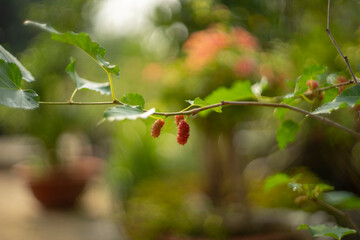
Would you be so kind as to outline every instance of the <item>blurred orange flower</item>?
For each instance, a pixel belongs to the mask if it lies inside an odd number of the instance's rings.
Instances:
[[[219,51],[220,50],[228,46],[230,41],[229,37],[226,33],[215,28],[211,28],[209,29],[193,33],[185,43],[183,47],[188,54],[187,61],[186,59],[186,64],[190,69],[195,70],[199,70],[201,69],[212,60],[213,60]]]
[[[236,75],[240,77],[247,77],[254,73],[256,69],[256,65],[254,60],[250,58],[246,57],[244,57],[239,59],[234,63],[233,70]]]
[[[231,47],[236,49],[249,50],[251,51],[259,49],[259,45],[257,39],[244,29],[237,27],[232,29],[228,32],[224,31],[222,27],[217,25],[209,28],[205,30],[199,31],[192,34],[190,36],[183,46],[184,49],[188,55],[186,61],[186,66],[191,70],[200,70],[213,60],[220,51],[226,48]],[[249,69],[243,69],[245,74],[246,71],[253,71],[253,64],[248,61],[247,68]]]
[[[239,27],[236,27],[231,30],[231,35],[234,41],[234,44],[239,46],[245,49],[250,50],[257,50],[259,49],[259,45],[257,39],[244,29]]]

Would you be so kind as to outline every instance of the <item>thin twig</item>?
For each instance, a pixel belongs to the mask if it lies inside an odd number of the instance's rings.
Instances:
[[[359,236],[360,234],[360,230],[353,220],[349,215],[348,213],[341,210],[329,204],[324,201],[317,199],[312,199],[314,202],[318,204],[324,208],[329,210],[345,218],[356,231]]]
[[[296,98],[303,98],[303,96],[310,96],[314,94],[315,93],[317,93],[331,89],[353,84],[354,82],[353,80],[349,80],[349,81],[342,83],[338,83],[330,86],[319,88],[309,91],[303,92],[302,94],[293,96]],[[261,96],[261,99],[271,99],[271,102],[280,102],[286,97],[284,96],[279,96],[269,97]]]
[[[342,83],[335,84],[330,86],[325,87],[316,89],[311,91],[312,92],[304,92],[303,95],[310,95],[316,92],[326,91],[326,90],[338,87],[349,85],[354,83],[353,79],[352,81],[351,79],[350,81]]]
[[[117,102],[111,102],[113,101],[105,102],[78,102],[67,101],[63,102],[39,102],[39,104],[46,105],[111,105],[113,104],[122,105]]]
[[[289,109],[293,111],[298,112],[318,120],[329,125],[337,128],[349,133],[360,140],[360,133],[346,127],[327,118],[319,115],[314,114],[303,109],[292,106],[282,103],[267,103],[263,102],[243,101],[222,101],[219,103],[210,105],[181,112],[155,112],[154,115],[170,116],[179,115],[195,115],[202,111],[223,106],[260,106],[267,107],[284,108]]]
[[[328,0],[327,18],[327,26],[326,31],[333,44],[337,50],[338,52],[344,60],[350,72],[355,83],[358,84],[357,79],[349,63],[348,58],[348,57],[344,55],[333,37],[330,30],[330,12],[331,0]]]
[[[298,112],[318,120],[329,125],[349,133],[355,137],[360,139],[360,133],[357,132],[344,126],[325,117],[318,115],[314,114],[303,109],[282,103],[269,103],[265,102],[245,101],[221,101],[220,103],[214,104],[185,111],[171,112],[156,112],[152,115],[168,116],[183,115],[195,115],[203,111],[223,106],[258,106],[280,108],[284,108],[289,109],[293,111]],[[40,104],[47,105],[122,105],[124,104],[118,101],[108,102],[72,102],[68,101],[66,102],[40,102]]]

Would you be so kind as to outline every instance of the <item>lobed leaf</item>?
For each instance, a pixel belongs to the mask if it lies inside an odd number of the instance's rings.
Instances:
[[[99,83],[90,81],[80,77],[75,70],[75,59],[71,57],[71,61],[66,68],[66,71],[73,80],[76,85],[77,90],[90,90],[98,92],[101,94],[110,95],[111,91],[110,89],[110,85],[108,82],[104,83]]]
[[[350,234],[354,234],[357,232],[353,229],[351,229],[338,226],[331,227],[323,224],[321,225],[313,225],[301,224],[298,228],[298,230],[308,229],[312,235],[312,236],[317,237],[327,236],[340,240],[345,236]]]
[[[352,107],[356,104],[357,104],[360,98],[360,85],[356,85],[346,89],[333,100],[333,101],[326,103],[318,108],[313,112],[314,114],[329,113],[340,108],[346,107],[347,106]]]
[[[22,90],[21,87],[22,74],[19,68],[15,63],[7,62],[0,58],[0,104],[3,105],[14,108],[33,109],[39,106],[39,100],[38,96],[36,92],[32,90]]]
[[[32,25],[51,33],[51,38],[54,40],[73,45],[78,47],[84,51],[88,54],[101,66],[109,73],[114,73],[118,78],[120,73],[119,67],[115,65],[111,65],[109,62],[105,61],[104,57],[106,52],[107,51],[96,42],[92,41],[86,33],[82,32],[81,33],[67,32],[63,33],[59,32],[50,25],[27,20],[24,24],[28,25]]]
[[[135,93],[127,93],[119,100],[122,102],[131,105],[135,106],[139,106],[142,110],[143,109],[145,105],[145,101],[143,97],[139,94]]]
[[[147,111],[143,111],[139,106],[121,105],[122,106],[118,106],[107,109],[104,114],[104,117],[106,120],[113,121],[115,120],[120,121],[127,119],[131,120],[135,120],[139,118],[145,119],[147,118],[155,112],[155,108],[153,108]]]
[[[0,59],[2,59],[8,62],[16,64],[21,72],[22,76],[22,78],[26,81],[30,82],[34,81],[34,78],[30,72],[20,63],[16,57],[15,57],[0,45]]]
[[[291,120],[287,120],[283,122],[282,122],[277,131],[276,136],[278,145],[280,149],[284,149],[287,145],[289,143],[294,141],[297,133],[300,129],[299,125],[293,121]]]

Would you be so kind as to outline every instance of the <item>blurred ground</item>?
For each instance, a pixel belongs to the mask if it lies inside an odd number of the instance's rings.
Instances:
[[[50,211],[44,210],[32,196],[25,184],[11,171],[3,168],[0,172],[0,192],[2,193],[0,199],[0,240],[45,240],[49,239],[56,240],[80,240],[84,239],[91,240],[95,239],[110,240],[119,240],[123,239],[118,232],[118,228],[111,219],[112,213],[110,194],[101,179],[97,179],[89,185],[76,208],[72,210],[64,211]]]

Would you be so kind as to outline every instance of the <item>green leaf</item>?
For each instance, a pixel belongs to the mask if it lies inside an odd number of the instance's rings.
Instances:
[[[77,90],[90,90],[98,92],[101,94],[110,95],[111,92],[109,83],[108,82],[104,83],[100,83],[94,82],[84,79],[79,76],[75,70],[75,59],[71,57],[71,61],[66,68],[66,71],[73,80],[76,85]]]
[[[20,89],[21,87],[22,76],[20,71],[16,64],[12,63],[5,62],[5,61],[1,59],[0,62],[0,68],[1,66],[0,73],[0,88],[16,89]]]
[[[200,107],[204,107],[206,106],[213,105],[205,101],[198,97],[193,100],[186,100],[190,105]],[[218,107],[214,108],[208,111],[210,112],[212,110],[216,112],[221,112],[221,107]]]
[[[288,111],[290,109],[282,108],[275,108],[274,113],[275,117],[276,117],[280,120],[284,120],[285,116],[285,115]]]
[[[14,108],[33,109],[39,106],[39,100],[38,96],[36,92],[32,90],[21,90],[21,83],[22,77],[21,72],[18,66],[14,63],[6,62],[2,59],[0,59],[0,104],[3,105]]]
[[[16,57],[15,57],[0,45],[0,59],[2,59],[8,62],[16,64],[20,70],[22,75],[22,78],[26,81],[30,82],[34,81],[34,78],[30,72],[20,63]]]
[[[291,120],[287,120],[283,122],[282,123],[279,127],[276,134],[277,142],[280,149],[284,149],[287,145],[289,143],[294,141],[297,133],[298,132],[300,128],[298,124]]]
[[[118,66],[112,65],[108,62],[104,60],[104,55],[105,57],[106,50],[97,43],[91,40],[87,34],[82,32],[80,33],[69,32],[61,33],[56,30],[50,25],[27,20],[24,25],[32,25],[42,29],[51,33],[51,38],[54,40],[73,45],[78,47],[83,50],[87,53],[101,66],[109,73],[112,73],[119,77],[120,71]]]
[[[251,89],[251,83],[248,81],[238,81],[233,84],[231,88],[220,87],[212,92],[211,94],[207,96],[204,100],[209,103],[212,104],[221,102],[222,100],[227,101],[241,100],[250,99],[255,97]]]
[[[316,109],[313,113],[315,114],[326,113],[330,113],[333,111],[346,106],[353,107],[359,101],[360,97],[360,85],[355,85],[345,90],[340,94],[331,102],[329,102]]]
[[[190,105],[202,107],[206,106],[211,105],[211,104],[205,101],[198,97],[193,100],[186,100],[186,103],[187,101]]]
[[[306,91],[308,87],[306,84],[307,80],[311,79],[316,80],[320,77],[318,76],[321,75],[325,73],[326,69],[326,67],[321,65],[312,65],[312,66],[305,68],[302,75],[297,79],[294,93],[297,95],[298,94],[300,94]]]
[[[336,88],[331,88],[325,91],[323,91],[323,96],[324,96],[323,100],[323,104],[333,101],[337,96],[339,92],[340,91]]]
[[[312,235],[312,236],[317,237],[327,236],[340,240],[345,236],[350,234],[354,234],[357,232],[353,229],[351,229],[338,226],[330,227],[326,225],[322,224],[323,225],[313,225],[301,224],[298,228],[298,230],[308,229]]]
[[[315,190],[316,188],[318,192],[323,193],[321,192],[326,192],[334,190],[334,187],[330,185],[322,183],[318,183],[317,185],[316,183]]]
[[[286,184],[291,180],[290,176],[286,175],[288,174],[281,173],[279,173],[272,176],[266,178],[264,187],[264,191],[267,192],[274,188],[275,187],[279,185]]]
[[[155,109],[153,108],[147,111],[143,111],[139,106],[121,105],[122,106],[118,106],[107,109],[104,114],[104,117],[106,120],[113,121],[115,120],[120,121],[127,119],[131,120],[135,120],[139,118],[145,119],[147,118],[155,112]]]
[[[277,108],[274,110],[274,114],[278,119],[283,121],[286,113],[290,110],[289,109],[283,108]],[[288,105],[294,105],[294,103],[295,99],[294,94],[289,94],[283,97],[282,103],[284,103]]]
[[[141,109],[143,109],[145,105],[145,101],[143,97],[139,94],[135,93],[127,93],[119,100],[122,102],[130,105],[137,106],[135,105],[140,106]]]
[[[251,83],[248,81],[237,81],[229,88],[223,87],[223,86],[218,88],[206,97],[205,96],[204,102],[208,103],[208,105],[213,104],[219,103],[222,101],[229,101],[242,100],[255,98],[255,97],[251,89]],[[217,112],[221,112],[221,107],[216,107],[218,108],[213,108],[210,110],[201,112],[200,115],[204,116],[210,113],[211,111],[212,110]]]

